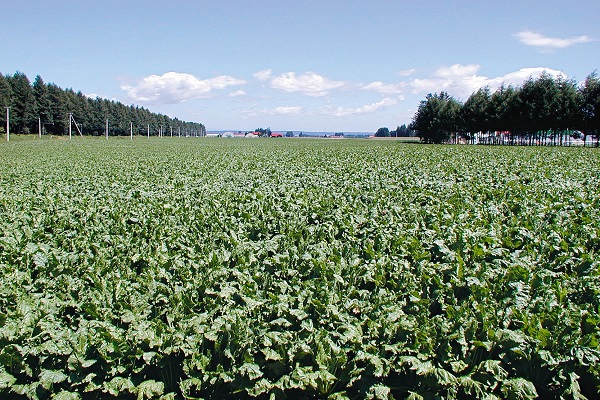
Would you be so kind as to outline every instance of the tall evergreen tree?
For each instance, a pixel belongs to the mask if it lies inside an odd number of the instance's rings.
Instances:
[[[84,135],[91,129],[91,103],[89,98],[84,95],[81,91],[77,91],[76,96],[77,111],[79,114],[79,119],[77,120]]]
[[[581,119],[581,94],[578,90],[577,84],[574,80],[565,78],[561,76],[555,81],[558,88],[557,99],[555,103],[556,107],[553,111],[554,113],[554,127],[559,136],[560,144],[563,145],[564,135],[568,130],[576,129]]]
[[[499,89],[495,91],[492,95],[486,112],[489,119],[489,131],[511,132],[509,140],[512,145],[516,137],[524,133],[524,126],[525,124],[522,110],[520,106],[521,102],[518,90],[510,86],[501,85]]]
[[[466,133],[468,138],[472,141],[474,140],[477,133],[490,131],[490,118],[487,112],[490,106],[491,98],[490,88],[487,86],[480,89],[471,95],[463,105],[460,112],[460,128]]]
[[[34,109],[34,96],[30,81],[25,74],[17,71],[9,81],[11,85],[12,93],[11,124],[15,129],[15,133],[29,133],[36,124],[37,120]]]
[[[11,97],[12,91],[11,86],[7,78],[1,72],[0,74],[0,122],[1,120],[0,132],[4,133],[6,128],[6,113],[5,107],[11,107]]]
[[[405,125],[407,124],[403,124],[403,125],[397,127],[395,131],[393,131],[395,137],[409,137],[414,136],[414,132]]]
[[[68,112],[65,92],[55,84],[49,84],[47,87],[50,100],[52,107],[51,109],[53,126],[48,130],[52,133],[61,135],[67,133],[68,121]]]
[[[429,143],[443,143],[449,140],[452,133],[457,131],[459,123],[458,118],[461,104],[446,92],[442,92],[439,94],[428,94],[425,100],[421,102],[409,128],[416,131],[422,142]]]
[[[127,106],[119,102],[99,98],[91,99],[86,96],[80,91],[76,92],[72,89],[63,89],[54,84],[45,84],[41,76],[37,75],[32,85],[24,74],[18,71],[12,76],[7,76],[0,74],[0,107],[11,106],[11,131],[18,133],[37,132],[39,117],[49,133],[54,134],[67,134],[69,125],[69,112],[72,114],[84,134],[104,135],[107,118],[109,122],[110,135],[130,135],[130,124],[133,123],[134,134],[146,134],[150,125],[151,135],[157,135],[161,127],[165,135],[170,135],[172,126],[175,133],[180,126],[183,134],[196,132],[200,134],[205,133],[205,128],[202,124],[182,121],[161,114],[153,113],[143,107]],[[3,112],[0,121],[6,123]]]
[[[487,88],[482,88],[472,94],[460,108],[459,119],[452,117],[457,102],[444,92],[434,95],[430,94],[422,101],[410,127],[418,131],[418,135],[424,142],[438,142],[447,140],[446,133],[461,130],[467,133],[471,139],[476,132],[487,131],[502,132],[489,141],[492,143],[506,143],[507,137],[512,145],[516,139],[519,144],[562,145],[570,130],[580,129],[586,137],[591,134],[600,137],[600,80],[595,73],[591,74],[580,87],[576,81],[561,76],[555,77],[544,72],[539,78],[530,77],[520,87],[502,86],[493,93]]]
[[[47,87],[40,75],[37,75],[32,85],[33,92],[34,96],[34,112],[40,119],[42,124],[53,123],[52,114],[50,98]]]
[[[11,106],[12,89],[10,84],[8,78],[1,73],[0,74],[0,107],[4,107]]]
[[[582,130],[584,134],[584,141],[587,137],[587,135],[596,135],[596,146],[598,146],[600,139],[600,79],[596,73],[591,73],[586,79],[580,89],[581,109],[582,116],[580,124]]]

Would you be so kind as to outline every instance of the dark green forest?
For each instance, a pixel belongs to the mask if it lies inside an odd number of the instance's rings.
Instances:
[[[9,107],[10,132],[20,134],[38,134],[63,135],[69,133],[69,122],[76,121],[70,126],[74,133],[80,132],[84,135],[105,135],[108,124],[108,134],[112,136],[127,135],[171,135],[201,136],[205,134],[205,127],[200,123],[183,121],[160,114],[151,112],[146,108],[133,105],[125,105],[120,102],[99,98],[89,98],[80,91],[75,92],[72,88],[64,89],[52,83],[45,83],[41,76],[37,75],[32,84],[24,73],[18,71],[11,76],[0,73],[0,105],[4,109],[0,112],[1,132],[6,130],[6,107]]]
[[[596,73],[591,73],[581,85],[574,80],[543,74],[537,79],[529,78],[520,87],[502,86],[493,92],[487,87],[482,88],[472,94],[464,103],[457,100],[445,92],[430,94],[421,102],[410,126],[424,142],[431,143],[457,142],[499,144],[538,145],[565,145],[579,139],[581,143],[590,143],[589,138],[594,138],[593,144],[597,147],[600,134],[600,80]]]

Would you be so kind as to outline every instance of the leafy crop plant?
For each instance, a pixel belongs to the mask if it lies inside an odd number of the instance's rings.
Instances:
[[[599,399],[600,371],[600,158],[597,149],[424,146],[365,140],[330,141],[320,140],[106,140],[84,139],[71,141],[47,140],[0,143],[0,397],[7,399],[297,399],[469,399]]]

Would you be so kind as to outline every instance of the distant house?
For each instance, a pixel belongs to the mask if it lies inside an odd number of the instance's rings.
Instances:
[[[281,133],[271,133],[271,137],[275,137],[279,138],[283,137],[283,134]]]

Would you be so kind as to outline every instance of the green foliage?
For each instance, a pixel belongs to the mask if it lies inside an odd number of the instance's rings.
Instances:
[[[415,132],[414,132],[408,127],[404,124],[402,125],[397,127],[395,131],[390,132],[392,136],[399,137],[411,137],[415,136]]]
[[[31,85],[29,80],[25,74],[17,71],[13,76],[7,79],[11,86],[11,103],[9,104],[11,107],[11,123],[14,127],[14,131],[17,132],[29,133],[31,127],[35,124],[34,103],[34,97]]]
[[[4,111],[4,107],[10,106],[11,104],[12,91],[11,86],[7,77],[0,73],[0,107],[0,111]],[[0,120],[5,121],[3,113],[0,113],[2,119]]]
[[[459,126],[459,114],[461,107],[460,103],[445,92],[438,94],[429,94],[425,100],[421,101],[417,112],[413,118],[410,129],[415,131],[422,141],[428,143],[442,143],[447,141],[450,137],[452,133],[457,131]]]
[[[491,104],[491,93],[489,87],[484,87],[473,93],[463,105],[460,111],[460,130],[468,134],[469,139],[473,139],[475,134],[479,131],[487,131],[491,130],[491,121],[493,117],[488,114]]]
[[[489,133],[498,133],[509,134],[509,143],[514,144],[516,136],[519,144],[542,144],[563,145],[566,135],[575,130],[582,130],[584,135],[597,135],[599,131],[598,117],[600,108],[600,85],[596,74],[591,74],[581,86],[571,79],[561,76],[555,77],[543,72],[538,78],[529,77],[520,87],[502,86],[492,93],[489,87],[480,88],[475,92],[461,105],[446,93],[430,94],[421,102],[410,126],[417,131],[423,141],[441,143],[449,140],[451,134],[463,135],[468,141],[474,141],[478,134]],[[498,144],[497,138],[488,138],[487,142]]]
[[[270,137],[272,132],[271,132],[270,128],[256,128],[254,132],[258,132],[261,137]]]
[[[594,148],[517,148],[402,145],[396,142],[351,140],[221,141],[210,140],[110,141],[91,139],[72,141],[24,141],[0,144],[0,398],[46,399],[317,398],[345,399],[528,398],[597,398],[600,381],[600,194],[600,160]]]
[[[374,136],[377,137],[390,137],[390,132],[388,128],[386,127],[382,127],[377,130]]]
[[[582,110],[583,118],[582,125],[585,134],[593,134],[597,136],[597,139],[600,135],[600,80],[595,72],[587,77],[580,90],[582,98]]]
[[[198,136],[205,133],[205,127],[199,123],[181,121],[176,118],[170,118],[165,115],[153,113],[142,107],[127,106],[119,102],[98,98],[90,99],[80,91],[76,92],[72,89],[63,89],[53,84],[46,84],[38,74],[32,85],[25,74],[17,72],[12,76],[4,76],[0,74],[0,107],[11,106],[11,132],[16,133],[37,133],[40,119],[46,133],[61,135],[68,131],[70,112],[82,128],[85,135],[105,135],[106,119],[109,119],[109,135],[129,135],[132,129],[134,135],[146,135],[149,127],[153,136],[159,135],[159,131],[170,134],[172,127],[174,132],[186,136]],[[5,123],[5,117],[3,113],[0,118]]]

